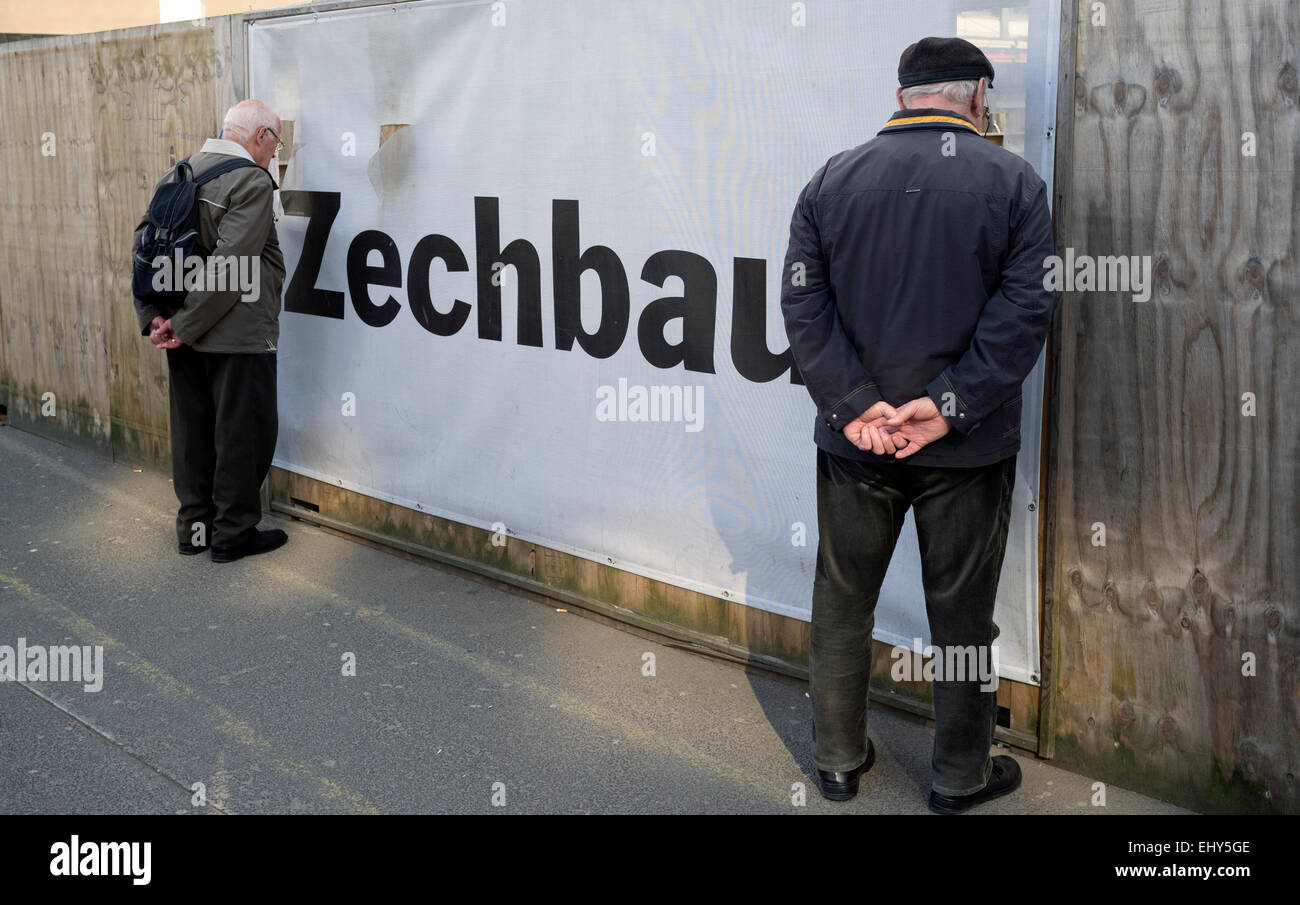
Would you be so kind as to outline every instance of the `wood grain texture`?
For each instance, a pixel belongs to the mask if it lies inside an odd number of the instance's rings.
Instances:
[[[92,50],[85,42],[28,49],[17,43],[0,50],[0,204],[0,285],[5,322],[0,370],[7,388],[10,421],[25,429],[106,452],[109,442],[108,354],[104,316],[104,268],[100,253],[93,94],[86,75]]]
[[[1108,0],[1105,26],[1092,25],[1091,3],[1079,2],[1074,106],[1057,114],[1074,117],[1068,202],[1057,234],[1079,255],[1152,255],[1154,293],[1145,304],[1119,292],[1065,293],[1054,337],[1058,409],[1048,466],[1055,532],[1049,539],[1055,624],[1049,644],[1055,667],[1052,733],[1061,765],[1207,811],[1300,811],[1295,778],[1300,762],[1300,520],[1298,472],[1300,429],[1293,388],[1300,366],[1295,349],[1300,291],[1300,183],[1296,182],[1300,141],[1300,5],[1286,0],[1192,3]],[[1256,676],[1243,676],[1243,654],[1256,660]],[[1243,414],[1245,393],[1256,398],[1257,415]],[[1256,156],[1243,154],[1245,132],[1254,135]],[[1105,526],[1105,546],[1094,545],[1095,525]]]
[[[1038,756],[1051,759],[1055,753],[1055,735],[1050,729],[1056,722],[1056,695],[1045,690],[1056,688],[1058,667],[1055,642],[1057,627],[1056,586],[1060,573],[1059,545],[1051,542],[1059,533],[1059,509],[1054,496],[1059,488],[1052,479],[1051,462],[1059,429],[1055,413],[1061,412],[1063,391],[1060,380],[1061,311],[1058,305],[1053,313],[1046,344],[1042,428],[1040,443],[1040,497],[1042,516],[1039,521],[1040,656],[1040,690],[1038,706]],[[1054,129],[1053,202],[1054,243],[1058,254],[1062,254],[1063,224],[1068,223],[1072,199],[1069,186],[1072,180],[1074,120],[1073,114],[1079,9],[1067,0],[1060,7],[1056,97],[1057,116]]]
[[[169,460],[166,359],[138,334],[130,292],[131,236],[155,185],[166,169],[219,131],[222,114],[235,99],[230,67],[232,22],[214,18],[198,26],[184,23],[96,35],[57,37],[6,47],[0,54],[0,160],[3,164],[0,200],[0,269],[7,276],[0,288],[5,319],[0,370],[15,424],[67,441],[85,443],[122,461],[164,464]],[[42,395],[54,392],[55,415],[42,415]],[[51,133],[55,155],[41,154]]]
[[[180,159],[194,154],[206,138],[219,134],[223,113],[234,101],[230,78],[229,30],[223,23],[210,21],[201,26],[173,26],[163,29],[141,29],[97,42],[88,75],[94,87],[96,131],[96,171],[99,185],[101,256],[106,268],[105,299],[111,367],[112,452],[115,459],[136,463],[159,464],[169,462],[167,369],[165,357],[139,335],[132,307],[130,284],[130,254],[133,232],[159,178]]]

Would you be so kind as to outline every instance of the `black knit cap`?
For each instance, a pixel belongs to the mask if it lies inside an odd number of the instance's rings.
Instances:
[[[989,60],[979,48],[964,39],[956,38],[926,37],[906,48],[900,58],[898,70],[899,83],[901,87],[940,82],[987,78],[991,88],[994,70]]]

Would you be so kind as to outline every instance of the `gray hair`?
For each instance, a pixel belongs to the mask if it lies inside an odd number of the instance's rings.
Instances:
[[[913,99],[940,94],[948,101],[957,104],[969,104],[976,93],[979,80],[969,79],[965,80],[933,83],[912,86],[901,89],[902,104],[906,107],[910,107]]]
[[[222,128],[223,136],[234,141],[243,141],[252,137],[259,128],[266,127],[278,132],[276,127],[278,118],[274,111],[266,104],[256,99],[247,99],[236,104],[227,111],[223,120]]]

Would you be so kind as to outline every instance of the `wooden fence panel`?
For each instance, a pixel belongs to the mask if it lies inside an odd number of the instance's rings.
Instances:
[[[1299,416],[1290,382],[1300,376],[1297,353],[1300,106],[1300,6],[1290,0],[1194,3],[1159,0],[1112,0],[1104,4],[1080,3],[1069,203],[1060,235],[1076,255],[1151,255],[1153,295],[1141,303],[1129,292],[1067,292],[1056,328],[1059,398],[1049,470],[1058,527],[1048,555],[1054,558],[1055,752],[1065,766],[1207,810],[1297,810],[1296,767],[1300,765],[1300,607]]]
[[[131,235],[158,179],[175,160],[195,152],[205,139],[218,133],[223,113],[236,99],[232,44],[241,20],[234,17],[92,35],[55,37],[4,49],[0,56],[0,159],[3,163],[0,202],[0,269],[5,274],[0,299],[7,316],[0,338],[0,381],[8,391],[10,415],[16,424],[64,441],[86,443],[120,460],[165,466],[169,458],[166,362],[136,330],[130,290]]]
[[[0,379],[7,385],[9,419],[28,430],[107,452],[109,441],[108,352],[104,316],[105,278],[100,251],[93,92],[86,74],[93,48],[85,42],[26,50],[12,44],[0,54],[0,206],[0,274],[0,294],[5,314],[4,346],[0,353]]]
[[[99,179],[101,255],[106,267],[105,298],[111,368],[112,457],[134,463],[164,464],[169,461],[168,388],[165,356],[140,336],[133,314],[130,285],[130,251],[133,232],[159,178],[177,161],[196,152],[207,137],[218,135],[224,113],[235,100],[231,81],[230,26],[226,20],[210,20],[203,26],[132,32],[97,44],[89,75],[95,88],[96,170]]]

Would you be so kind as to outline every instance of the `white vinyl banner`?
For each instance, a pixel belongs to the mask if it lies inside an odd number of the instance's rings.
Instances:
[[[895,108],[896,64],[903,47],[925,35],[962,35],[985,47],[998,72],[991,103],[1008,114],[1007,143],[1048,179],[1056,55],[1054,2],[989,10],[960,3],[751,0],[478,0],[404,3],[257,19],[248,32],[249,91],[281,113],[287,143],[278,229],[288,268],[279,356],[280,435],[275,465],[387,501],[502,533],[754,607],[808,620],[817,541],[812,402],[792,374],[778,299],[793,203],[804,184],[830,155],[872,138]],[[1025,386],[1025,422],[1008,548],[996,613],[1001,676],[1036,683],[1038,663],[1036,512],[1042,376],[1036,371]],[[879,601],[875,636],[893,644],[929,643],[915,532],[910,515]]]

